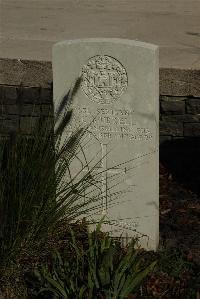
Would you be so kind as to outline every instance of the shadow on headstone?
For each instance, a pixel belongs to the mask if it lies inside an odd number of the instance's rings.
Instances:
[[[167,169],[178,182],[188,189],[196,193],[200,194],[200,137],[194,138],[186,138],[163,142],[160,146],[160,161]]]

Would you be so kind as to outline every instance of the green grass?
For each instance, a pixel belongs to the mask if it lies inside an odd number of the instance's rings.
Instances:
[[[29,287],[31,298],[46,298],[71,299],[69,298],[92,299],[99,298],[114,299],[127,298],[128,295],[138,290],[142,282],[155,267],[155,262],[150,262],[144,266],[142,262],[142,258],[134,247],[134,240],[126,249],[122,247],[121,242],[115,240],[106,233],[100,232],[101,221],[94,232],[86,231],[84,242],[80,242],[78,235],[71,228],[67,244],[61,249],[53,251],[48,261],[40,264],[29,277]]]
[[[13,133],[6,139],[1,139],[0,146],[0,272],[0,296],[3,289],[4,296],[8,292],[8,299],[12,299],[12,293],[17,293],[17,298],[27,298],[27,291],[24,279],[25,274],[38,265],[40,279],[34,291],[38,291],[39,287],[53,288],[55,293],[64,292],[67,297],[82,298],[86,295],[93,299],[100,293],[108,298],[125,298],[129,292],[136,291],[145,277],[154,266],[152,257],[143,264],[140,264],[140,256],[135,250],[132,243],[126,252],[106,234],[101,235],[98,227],[97,232],[93,234],[83,232],[83,237],[80,243],[78,231],[63,239],[63,234],[61,240],[57,229],[64,223],[63,231],[64,236],[76,222],[84,217],[93,215],[101,210],[105,196],[100,189],[102,172],[96,172],[95,168],[99,162],[94,163],[85,159],[84,152],[87,142],[87,133],[88,127],[78,129],[70,136],[63,138],[63,134],[71,118],[73,111],[70,110],[70,105],[80,83],[78,80],[63,100],[57,112],[57,121],[54,125],[52,118],[49,119],[52,124],[51,128],[44,125],[41,118],[31,136],[24,136]],[[181,255],[164,253],[159,259],[159,267],[158,271],[173,275],[174,279],[179,279],[185,269],[190,266]],[[120,181],[117,176],[112,176],[109,192],[108,204],[112,205],[114,200],[123,196],[124,191],[119,188]],[[75,161],[79,160],[80,154],[84,157],[79,170],[74,176],[72,173],[72,166]],[[47,268],[46,259],[48,254],[51,258],[54,273]],[[52,257],[52,252],[62,243],[62,249],[60,254],[60,248]],[[199,283],[194,279],[193,284],[196,292]],[[73,251],[73,258],[63,255],[64,250],[67,255]],[[59,292],[58,285],[58,281],[62,288]],[[82,222],[83,230],[87,227]]]
[[[18,268],[18,262],[21,251],[32,252],[36,244],[46,240],[48,235],[61,220],[69,225],[86,216],[90,216],[101,211],[102,207],[102,202],[105,197],[100,187],[102,175],[100,170],[98,173],[95,168],[100,161],[94,163],[85,159],[84,151],[88,141],[87,136],[88,127],[80,128],[71,135],[66,137],[64,133],[73,113],[70,107],[74,96],[80,84],[80,80],[78,80],[69,92],[62,100],[57,112],[55,112],[56,118],[55,124],[52,117],[44,124],[41,117],[30,136],[25,136],[12,132],[8,138],[1,139],[0,146],[0,238],[1,245],[0,248],[0,277],[1,281],[8,279]],[[118,184],[114,178],[110,185],[109,198],[109,204],[123,193],[119,190],[115,192],[115,187]],[[79,170],[76,174],[72,174],[72,170],[74,161],[81,161]],[[80,154],[84,157],[82,162],[79,158]]]

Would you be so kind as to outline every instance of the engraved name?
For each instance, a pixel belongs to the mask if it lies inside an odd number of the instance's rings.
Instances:
[[[98,108],[94,116],[94,112],[89,109],[89,107],[80,107],[74,106],[72,108],[74,112],[74,118],[72,118],[72,121],[67,130],[73,131],[75,128],[90,124],[88,131],[90,136],[94,135],[99,139],[125,139],[133,141],[140,140],[148,140],[152,139],[152,134],[149,128],[143,127],[139,127],[134,120],[134,111],[126,109],[118,109]]]

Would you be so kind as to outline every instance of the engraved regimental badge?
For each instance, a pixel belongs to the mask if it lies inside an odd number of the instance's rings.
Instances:
[[[111,56],[103,55],[97,55],[89,59],[87,64],[83,66],[82,71],[82,81],[81,85],[82,89],[88,98],[100,104],[109,104],[119,99],[122,94],[126,89],[128,84],[128,79],[126,71],[122,64],[117,60]]]

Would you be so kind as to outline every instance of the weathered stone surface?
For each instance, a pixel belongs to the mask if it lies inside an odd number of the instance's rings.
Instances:
[[[33,103],[31,104],[37,103],[39,102],[40,94],[40,88],[36,87],[25,87],[21,88],[20,96],[20,100],[25,103]]]
[[[200,114],[200,98],[191,98],[187,100],[186,103],[186,109],[187,113],[192,114]]]
[[[53,116],[53,105],[41,105],[41,115],[48,116]]]
[[[31,134],[38,124],[39,120],[39,117],[33,117],[21,116],[20,119],[20,129],[21,133],[26,134]]]
[[[17,87],[13,86],[4,86],[3,90],[4,92],[4,104],[16,104],[18,96]]]
[[[169,136],[161,135],[159,139],[159,143],[160,145],[164,143],[172,140],[172,136]]]
[[[88,39],[62,42],[55,45],[53,49],[54,104],[57,111],[62,96],[68,92],[72,84],[80,74],[82,81],[81,87],[76,94],[72,105],[74,116],[66,134],[78,127],[88,124],[94,119],[89,129],[91,146],[85,153],[86,159],[89,160],[94,157],[96,161],[100,159],[102,167],[95,171],[102,171],[100,189],[105,196],[102,206],[102,212],[106,214],[109,220],[113,220],[118,225],[106,227],[115,235],[120,235],[122,232],[132,236],[138,232],[144,235],[140,239],[141,244],[147,248],[155,249],[158,243],[159,231],[159,216],[158,167],[158,125],[159,121],[158,68],[158,52],[156,46],[135,41],[119,39]],[[109,197],[106,190],[111,187],[111,177],[114,173],[119,173],[122,177],[123,184],[119,187],[130,192],[114,199],[120,202],[111,209],[109,205]],[[129,166],[121,163],[133,159]],[[126,171],[132,166],[135,171]],[[74,174],[79,169],[73,168]],[[104,175],[107,168],[107,176]]]
[[[21,85],[25,86],[40,87],[48,88],[51,84],[52,80],[52,73],[51,62],[41,61],[22,60],[18,59],[0,59],[0,67],[1,71],[0,76],[0,84],[20,86]]]
[[[189,95],[190,93],[190,88],[189,83],[184,81],[178,80],[176,81],[172,81],[172,87],[171,94],[175,96],[182,96]]]
[[[160,95],[160,101],[170,101],[168,102],[173,101],[177,101],[177,102],[181,101],[185,101],[189,98],[188,97],[182,96],[178,96],[164,95]]]
[[[200,70],[192,70],[172,69],[164,68],[160,70],[160,95],[181,96],[189,96],[200,97]]]
[[[4,103],[3,102],[4,94],[4,89],[3,91],[4,87],[3,85],[0,85],[0,104]]]
[[[161,120],[160,123],[160,134],[162,135],[179,136],[183,136],[183,123],[181,122],[173,122]]]
[[[190,77],[190,71],[188,70],[174,69],[166,69],[162,69],[160,73],[160,94],[162,95],[181,96],[187,96],[191,94],[191,89],[190,84],[191,86]]]
[[[190,91],[190,95],[194,96],[195,97],[200,97],[200,70],[192,70],[189,74]]]
[[[200,137],[200,123],[185,123],[184,126],[184,136],[189,137]]]
[[[184,100],[180,101],[175,100],[174,101],[173,96],[171,100],[164,101],[166,100],[161,100],[160,104],[161,108],[161,113],[166,114],[184,114],[185,112],[185,102]]]
[[[29,99],[26,103],[32,105],[36,98],[38,104],[45,104],[43,109],[41,105],[41,114],[48,116],[48,104],[52,104],[52,92],[51,88],[52,80],[51,62],[23,61],[19,61],[15,59],[0,59],[1,74],[0,75],[0,104],[5,105],[0,107],[0,114],[5,116],[10,115],[20,114],[22,108],[18,109],[16,105],[24,103],[19,91],[25,89],[28,94],[29,92],[27,88],[38,87],[38,92],[36,96],[32,96],[33,100]],[[182,70],[171,68],[160,68],[160,101],[181,101],[186,100],[186,114],[173,114],[176,113],[181,113],[173,107],[177,112],[170,112],[171,104],[168,110],[168,104],[163,104],[167,110],[164,115],[161,110],[161,120],[171,122],[187,122],[196,123],[200,122],[199,104],[200,94],[199,96],[200,76],[200,72],[197,70]],[[177,82],[177,80],[183,82],[189,82],[189,91],[186,95],[178,96],[172,95],[173,90],[172,87],[172,81]],[[30,115],[30,112],[25,108],[22,115]]]
[[[24,104],[20,106],[20,115],[23,116],[40,116],[41,114],[41,106],[39,105]]]
[[[8,117],[10,118],[6,118],[0,119],[0,133],[4,134],[8,134],[14,132],[18,132],[19,128],[19,117],[17,116],[10,117],[12,116]]]
[[[180,123],[180,122],[184,123],[191,122],[200,122],[200,114],[196,115],[188,114],[185,114],[181,115],[162,115],[161,118],[162,121],[171,122],[176,122]]]
[[[16,117],[19,113],[19,106],[15,104],[16,105],[6,105],[2,104],[0,107],[0,113],[6,115],[16,115]]]
[[[50,132],[50,134],[53,134],[54,130],[54,119],[53,114],[51,115],[47,115],[47,116],[42,118],[42,126],[45,130],[45,132]]]
[[[43,103],[52,103],[53,99],[52,101],[52,89],[50,88],[46,89],[48,88],[41,88],[40,97],[40,101]]]

